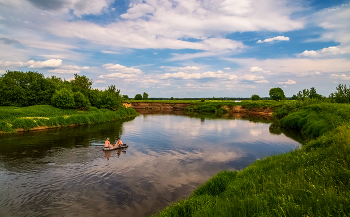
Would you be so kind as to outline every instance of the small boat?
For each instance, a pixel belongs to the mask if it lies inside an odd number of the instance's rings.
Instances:
[[[107,151],[111,150],[120,149],[126,148],[129,146],[126,144],[124,144],[120,146],[116,146],[112,148],[107,148],[103,147],[102,149],[103,151]]]

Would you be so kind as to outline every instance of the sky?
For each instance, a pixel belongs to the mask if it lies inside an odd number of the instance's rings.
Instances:
[[[319,94],[326,96],[335,91],[338,84],[350,84],[350,0],[180,0],[49,0],[0,0],[0,76],[9,71],[37,71],[47,77],[55,76],[69,80],[74,79],[74,74],[85,75],[93,81],[92,87],[103,90],[110,85],[115,85],[122,95],[133,97],[137,94],[145,92],[151,97],[175,98],[212,97],[250,97],[254,94],[267,98],[270,88],[281,87],[287,97],[297,94],[299,90],[314,87]]]

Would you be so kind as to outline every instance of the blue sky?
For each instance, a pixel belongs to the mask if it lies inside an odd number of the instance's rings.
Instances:
[[[336,0],[331,1],[313,0],[188,0],[184,1],[168,0],[50,0],[0,0],[0,74],[4,74],[7,70],[38,71],[47,77],[52,75],[68,80],[73,78],[75,73],[85,75],[93,81],[93,88],[103,89],[113,84],[121,90],[121,94],[133,97],[138,93],[146,92],[152,97],[249,97],[253,94],[268,96],[269,90],[274,87],[281,87],[288,97],[305,88],[315,87],[318,93],[326,96],[335,91],[338,84],[350,84],[350,1]]]

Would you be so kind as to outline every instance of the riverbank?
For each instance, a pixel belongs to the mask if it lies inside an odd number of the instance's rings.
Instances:
[[[266,100],[254,101],[246,100],[241,102],[229,101],[208,100],[203,102],[199,100],[130,100],[123,103],[126,108],[130,107],[138,110],[143,109],[147,110],[164,111],[185,111],[191,113],[212,113],[222,115],[227,113],[231,114],[236,113],[254,115],[268,116],[272,116],[273,108],[283,105],[283,102],[279,102],[270,100]]]
[[[310,141],[299,149],[290,152],[261,159],[241,171],[222,171],[194,191],[190,197],[172,204],[155,216],[348,216],[350,212],[350,188],[350,145],[350,104],[337,104],[308,102],[292,102],[276,107],[273,116],[280,119],[281,124],[285,127],[299,129]]]
[[[99,109],[95,107],[91,107],[86,111],[81,111],[73,109],[61,109],[48,105],[34,105],[36,106],[20,107],[16,107],[4,106],[0,107],[0,133],[9,133],[33,130],[41,130],[51,128],[70,126],[99,123],[128,118],[137,116],[138,114],[133,108],[125,108],[114,111],[106,109]]]

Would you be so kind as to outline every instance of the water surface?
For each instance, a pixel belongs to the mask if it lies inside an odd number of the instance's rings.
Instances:
[[[237,118],[221,119],[213,119],[185,116],[180,114],[147,114],[141,115],[132,120],[112,122],[93,125],[33,132],[0,135],[0,216],[148,216],[159,211],[172,202],[189,196],[194,189],[218,172],[224,170],[239,170],[268,155],[284,153],[294,149],[301,144],[290,138],[293,134],[283,133],[269,122],[261,118],[262,123]],[[107,136],[114,144],[119,137],[130,146],[126,149],[103,152],[100,148]]]

